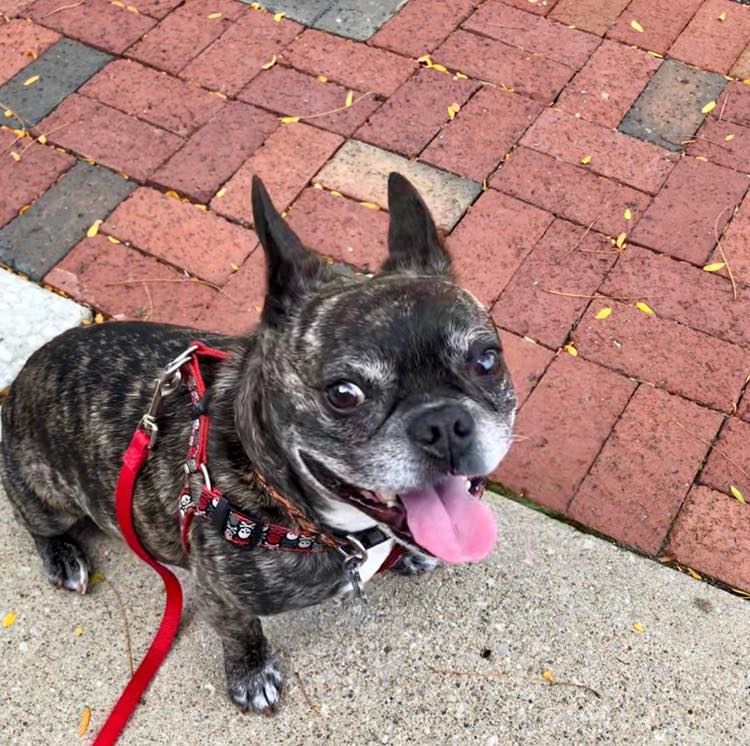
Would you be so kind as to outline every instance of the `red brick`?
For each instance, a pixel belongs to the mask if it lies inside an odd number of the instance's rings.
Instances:
[[[708,444],[717,432],[722,421],[721,415],[649,386],[641,386],[630,401],[567,511],[568,517],[651,555],[657,554],[708,450]]]
[[[630,45],[636,45],[644,49],[662,53],[666,53],[704,0],[681,0],[677,3],[672,0],[632,0],[607,35],[612,38]],[[633,29],[630,24],[635,20],[643,27],[642,33]]]
[[[173,189],[201,203],[208,202],[224,182],[234,174],[249,156],[261,146],[265,140],[279,125],[278,119],[272,115],[254,107],[232,100],[197,132],[193,135],[183,147],[153,175],[151,181],[168,189]]]
[[[722,241],[722,245],[729,260],[733,275],[736,281],[746,285],[750,285],[750,194],[748,194],[743,201],[737,213],[733,218]],[[712,254],[710,261],[715,262],[724,261],[718,246]],[[722,276],[729,277],[725,267],[719,271]]]
[[[472,81],[459,79],[424,68],[403,85],[356,133],[357,138],[410,157],[418,154],[430,141],[444,124],[449,121],[448,107],[455,103],[462,106],[479,86]]]
[[[169,197],[152,189],[142,188],[137,190],[115,210],[102,226],[102,231],[130,243],[148,253],[215,284],[223,284],[232,274],[232,263],[239,265],[247,258],[257,245],[256,236],[251,230],[234,225],[211,213],[202,211],[191,205]]]
[[[678,159],[678,155],[646,142],[581,119],[558,109],[546,109],[521,139],[521,144],[575,165],[580,164],[584,156],[592,157],[586,169],[652,194],[657,192]]]
[[[727,412],[731,411],[748,374],[748,361],[746,351],[737,346],[684,326],[666,318],[648,315],[632,306],[608,300],[605,304],[613,309],[611,315],[603,320],[595,320],[594,315],[601,305],[597,302],[591,305],[573,334],[574,343],[580,356],[708,406]]]
[[[309,120],[310,124],[347,136],[351,135],[380,105],[371,98],[355,91],[353,106],[344,108],[348,90],[332,82],[322,83],[315,78],[291,69],[277,65],[259,75],[237,96],[240,100],[259,105],[284,115],[305,117],[335,110],[335,113],[315,117]]]
[[[660,317],[669,318],[718,338],[745,346],[750,346],[750,296],[739,294],[737,300],[733,301],[731,284],[724,278],[704,271],[690,264],[635,247],[628,247],[603,285],[602,292],[613,297],[642,297]]]
[[[335,82],[352,89],[372,92],[387,97],[394,93],[410,76],[418,66],[416,62],[388,52],[317,30],[308,29],[298,39],[285,49],[281,57],[282,62],[313,76],[323,75]]]
[[[695,137],[696,141],[690,144],[687,151],[689,155],[708,158],[710,162],[746,173],[750,172],[750,127],[744,127],[738,124],[707,117]],[[732,139],[728,143],[724,138],[728,135],[733,135]]]
[[[181,4],[182,0],[138,0],[137,9],[142,13],[156,19],[162,19],[175,8]]]
[[[649,197],[643,193],[595,175],[582,166],[577,167],[554,159],[549,156],[521,147],[514,152],[512,158],[502,166],[491,181],[491,186],[574,222],[589,226],[595,219],[597,230],[613,236],[628,230],[633,223],[624,220],[624,210],[629,207],[633,216],[633,221],[637,221],[649,203]]]
[[[434,52],[434,61],[472,76],[517,90],[522,93],[547,103],[555,99],[575,71],[571,68],[538,55],[462,30],[457,30]]]
[[[180,147],[182,140],[174,135],[78,94],[72,94],[59,105],[55,111],[38,125],[39,132],[47,132],[49,141],[128,175],[140,181],[144,180],[167,158]]]
[[[28,140],[20,140],[12,150],[17,153],[24,152],[20,161],[11,160],[9,153],[12,144],[16,138],[12,132],[0,129],[0,151],[3,155],[4,164],[0,171],[0,226],[5,225],[17,215],[20,208],[32,202],[57,181],[59,177],[75,163],[75,159],[50,147],[45,147],[37,143],[29,144]]]
[[[338,136],[301,123],[281,127],[269,137],[263,147],[246,162],[226,185],[226,193],[221,197],[215,197],[211,203],[211,208],[221,214],[247,224],[252,224],[251,203],[251,178],[255,173],[262,178],[278,210],[285,210],[309,183],[311,179],[344,141]]]
[[[717,105],[710,116],[717,117],[721,113],[722,121],[735,122],[746,127],[750,127],[750,85],[740,81],[729,82],[720,97],[717,101]]]
[[[679,258],[699,264],[705,263],[716,241],[716,230],[719,234],[732,214],[732,210],[741,200],[750,183],[748,176],[708,163],[689,158],[682,158],[677,164],[659,193],[634,230],[632,240]]]
[[[482,87],[469,101],[452,122],[442,129],[420,156],[420,160],[480,182],[490,175],[506,153],[510,151],[522,134],[542,110],[542,105],[521,95],[505,92],[496,88]]]
[[[196,87],[188,85],[182,81],[131,60],[118,59],[109,64],[83,86],[79,92],[102,103],[182,136],[186,136],[204,123],[223,106],[223,102],[215,96]]]
[[[83,0],[81,4],[69,3],[61,3],[57,0],[37,0],[30,9],[30,16],[47,27],[52,28],[66,36],[118,55],[143,36],[157,22],[145,15],[135,14],[114,6],[106,0]],[[61,5],[72,6],[58,12]]]
[[[189,0],[171,13],[146,35],[143,39],[128,50],[128,55],[151,66],[177,74],[192,60],[229,28],[233,20],[237,19],[244,11],[250,12],[245,6],[232,0]],[[210,20],[206,16],[216,12],[223,13],[221,18]]]
[[[22,20],[13,20],[0,27],[0,80],[0,85],[12,77],[33,61],[34,57],[29,52],[40,55],[60,38],[59,34],[41,26]]]
[[[280,55],[282,49],[296,37],[302,28],[299,24],[283,19],[279,22],[273,21],[273,14],[258,12],[245,14],[222,35],[183,69],[181,75],[188,80],[194,81],[207,88],[222,92],[227,95],[234,95],[251,81],[274,56]]]
[[[490,190],[481,195],[451,234],[448,243],[460,283],[472,291],[483,304],[490,306],[498,296],[553,221],[552,215],[501,193]]]
[[[750,520],[749,506],[740,504],[737,500],[703,486],[698,486],[691,491],[673,527],[667,551],[683,564],[734,587],[750,591]]]
[[[750,478],[748,474],[750,463],[750,424],[736,418],[729,418],[725,423],[718,440],[711,451],[700,476],[700,482],[729,495],[731,486],[735,486],[750,501]]]
[[[750,42],[748,44],[735,62],[729,73],[731,77],[742,79],[740,80],[750,79]]]
[[[0,12],[2,12],[9,18],[13,18],[25,14],[27,8],[32,4],[33,0],[0,0]]]
[[[544,18],[510,7],[499,0],[488,0],[463,24],[463,28],[485,35],[515,47],[519,47],[533,53],[542,54],[548,58],[577,69],[583,66],[600,42],[599,38],[583,31],[572,29]]]
[[[192,325],[199,329],[222,332],[228,334],[246,334],[259,322],[265,296],[266,280],[265,258],[262,250],[259,248],[251,254],[223,288],[221,293],[217,293],[207,308],[199,311]]]
[[[639,50],[606,40],[592,55],[589,61],[565,88],[558,99],[559,108],[610,128],[616,128],[650,80],[662,61]]]
[[[514,430],[524,439],[516,441],[493,477],[503,484],[560,513],[564,511],[606,440],[612,427],[627,403],[635,387],[634,383],[610,371],[563,353],[554,360],[520,411]]]
[[[44,282],[64,291],[79,301],[85,302],[117,319],[146,319],[150,321],[189,325],[193,320],[197,311],[207,305],[216,293],[207,286],[190,280],[178,271],[125,245],[113,245],[104,234],[85,239],[70,251],[60,263],[47,274]]]
[[[401,54],[416,58],[435,49],[461,22],[474,8],[474,0],[458,0],[454,2],[436,3],[432,0],[412,0],[408,4],[381,27],[369,40],[370,45],[386,48]]]
[[[537,0],[533,3],[529,0],[503,0],[506,4],[540,15],[547,16],[559,0]]]
[[[557,219],[550,227],[505,288],[492,309],[492,315],[497,323],[523,336],[528,336],[554,348],[562,347],[571,330],[589,303],[588,297],[597,291],[605,275],[615,262],[617,255],[613,253],[610,241],[601,235],[591,232],[584,239],[585,229]],[[584,297],[567,297],[550,294],[548,290],[577,294]],[[573,250],[578,244],[582,249],[608,253],[586,253]]]
[[[516,395],[518,409],[522,406],[540,379],[554,356],[553,352],[534,342],[506,331],[501,331],[500,336],[505,362],[510,373]]]
[[[289,211],[287,220],[306,246],[325,256],[360,267],[376,270],[387,257],[388,212],[369,209],[347,198],[335,196],[324,190],[309,188],[304,190]]]
[[[548,17],[565,24],[572,25],[602,36],[617,19],[631,0],[560,0]]]
[[[669,55],[700,68],[727,74],[750,40],[750,8],[728,0],[706,0],[669,50]],[[725,20],[721,21],[718,16],[723,12],[727,14]]]

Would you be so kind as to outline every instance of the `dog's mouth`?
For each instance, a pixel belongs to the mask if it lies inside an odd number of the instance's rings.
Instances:
[[[394,495],[382,494],[346,483],[321,463],[305,454],[304,461],[313,477],[322,485],[340,499],[367,514],[379,523],[387,526],[397,538],[418,547],[449,563],[476,562],[487,556],[494,546],[497,534],[494,516],[486,504],[479,501],[486,482],[484,477],[449,476],[436,484]]]

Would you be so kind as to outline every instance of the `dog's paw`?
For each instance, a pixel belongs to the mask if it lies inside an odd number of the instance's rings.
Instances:
[[[270,714],[276,711],[280,699],[283,680],[282,674],[270,659],[259,666],[241,675],[235,674],[228,683],[228,690],[230,698],[241,710]]]
[[[401,575],[409,576],[422,575],[430,573],[438,566],[438,560],[433,557],[428,557],[420,554],[404,553],[392,566],[391,570]]]
[[[61,537],[50,537],[52,538],[37,539],[36,543],[43,561],[44,570],[49,580],[53,585],[73,591],[82,595],[86,593],[88,587],[90,572],[90,567],[88,559],[85,553],[76,543],[69,539]]]

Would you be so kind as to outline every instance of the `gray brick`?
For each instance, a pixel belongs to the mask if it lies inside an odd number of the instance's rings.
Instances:
[[[266,9],[274,13],[283,11],[287,17],[291,19],[307,26],[312,26],[317,19],[331,6],[333,0],[273,0],[263,4]],[[240,0],[249,4],[250,0]]]
[[[51,47],[36,60],[26,67],[0,87],[0,101],[25,119],[27,123],[35,125],[51,112],[64,99],[78,88],[112,59],[110,55],[64,37]],[[18,122],[14,119],[6,118],[0,109],[0,123],[13,127],[18,127]],[[34,75],[39,75],[39,81],[31,86],[24,86],[24,82]]]
[[[670,58],[662,64],[624,119],[619,128],[622,132],[673,151],[683,151],[681,142],[692,137],[702,123],[704,116],[701,111],[705,104],[718,98],[726,84],[725,78],[721,75],[697,69]]]
[[[58,183],[49,190],[27,211],[0,230],[0,261],[7,264],[37,280],[41,280],[45,274],[67,254],[70,249],[84,237],[88,228],[98,219],[105,219],[123,199],[135,189],[136,185],[103,168],[79,162]]]
[[[330,6],[317,20],[314,25],[316,28],[349,38],[362,41],[369,39],[377,30],[405,4],[406,0],[335,0]]]

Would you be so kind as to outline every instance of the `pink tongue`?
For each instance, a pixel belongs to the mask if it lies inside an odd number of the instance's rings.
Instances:
[[[491,551],[497,539],[497,530],[493,514],[487,505],[469,493],[463,477],[452,477],[433,487],[412,491],[400,496],[406,510],[408,526],[416,542],[440,559],[450,563],[475,562],[485,558]]]

